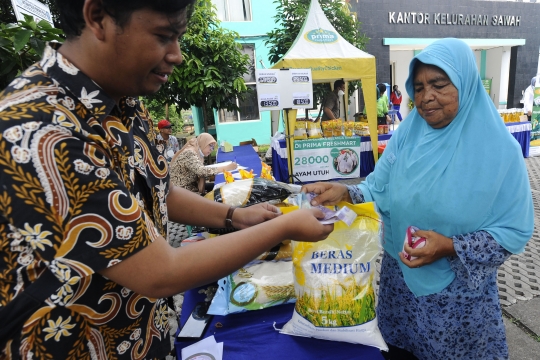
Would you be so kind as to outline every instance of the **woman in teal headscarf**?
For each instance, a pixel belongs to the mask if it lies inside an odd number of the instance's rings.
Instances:
[[[355,202],[375,201],[384,221],[383,256],[377,314],[382,334],[391,347],[392,358],[449,359],[457,358],[478,359],[507,359],[508,352],[497,288],[496,269],[513,253],[522,252],[533,231],[534,219],[532,200],[528,176],[518,143],[509,133],[482,85],[473,53],[462,40],[444,39],[435,42],[412,59],[406,87],[409,96],[414,99],[415,108],[394,133],[375,169],[360,185],[346,187],[340,184],[321,183],[304,186],[304,191],[319,193],[313,203],[331,204],[343,200]],[[403,243],[408,226],[419,227],[416,235],[427,239],[425,248],[413,249]],[[417,258],[411,261],[405,258],[403,251]]]

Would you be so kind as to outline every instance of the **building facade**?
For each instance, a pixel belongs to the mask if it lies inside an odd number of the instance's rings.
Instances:
[[[366,50],[377,58],[377,81],[397,84],[403,90],[408,71],[408,65],[413,56],[434,40],[440,38],[453,37],[465,40],[475,52],[481,76],[487,83],[491,82],[490,94],[496,106],[503,108],[521,107],[522,92],[530,83],[530,79],[538,73],[540,41],[540,2],[469,0],[436,1],[430,0],[404,0],[400,1],[382,0],[375,2],[368,0],[351,0],[350,4],[362,25],[362,30],[370,39]],[[404,104],[408,99],[405,93]]]

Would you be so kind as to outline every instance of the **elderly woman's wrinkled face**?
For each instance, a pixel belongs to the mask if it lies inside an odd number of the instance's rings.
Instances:
[[[436,66],[420,63],[415,67],[414,86],[414,102],[418,112],[423,119],[433,128],[437,129],[442,128],[450,124],[457,114],[459,105],[458,91],[444,71]]]

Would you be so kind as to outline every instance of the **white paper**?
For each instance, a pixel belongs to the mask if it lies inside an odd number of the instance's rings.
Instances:
[[[222,360],[223,354],[223,342],[217,344],[213,335],[187,347],[183,348],[181,352],[182,356],[182,360]]]
[[[206,165],[205,167],[210,168],[224,166],[226,166],[232,163],[232,161],[225,161],[227,162],[223,162],[210,165]]]

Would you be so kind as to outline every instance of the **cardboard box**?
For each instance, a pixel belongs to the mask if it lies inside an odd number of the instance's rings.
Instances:
[[[231,152],[233,151],[233,147],[232,144],[229,143],[225,141],[224,140],[223,145],[221,149],[222,152]]]
[[[258,149],[258,145],[255,139],[253,137],[251,140],[247,141],[243,141],[239,143],[240,146],[247,145],[252,145],[255,151],[258,152],[259,148]]]

